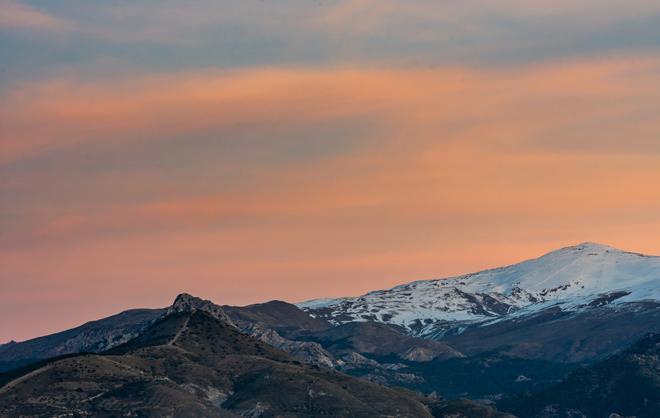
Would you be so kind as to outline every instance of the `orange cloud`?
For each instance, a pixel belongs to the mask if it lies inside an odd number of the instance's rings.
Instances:
[[[339,213],[368,217],[374,209],[380,211],[373,223],[413,218],[433,220],[437,213],[454,219],[516,217],[532,212],[537,216],[560,216],[568,210],[609,212],[658,203],[648,197],[647,180],[657,178],[657,137],[660,125],[653,116],[660,105],[660,95],[649,94],[660,81],[660,59],[633,58],[561,63],[551,66],[534,66],[522,69],[481,72],[465,69],[411,69],[405,70],[339,69],[333,70],[279,69],[181,74],[95,84],[77,84],[70,81],[53,81],[23,87],[7,96],[0,114],[5,129],[1,141],[5,163],[61,147],[91,147],[112,142],[129,149],[135,142],[156,141],[173,136],[190,137],[192,147],[196,133],[230,136],[234,126],[244,125],[265,143],[275,140],[269,136],[275,127],[296,136],[296,126],[314,127],[322,122],[342,125],[345,119],[366,118],[372,121],[370,130],[359,132],[354,150],[319,161],[294,160],[290,169],[266,170],[268,178],[245,190],[122,204],[75,213],[54,211],[32,232],[41,237],[70,237],[102,231],[163,228],[167,225],[202,225],[234,219],[257,219],[263,224],[292,219],[319,219]],[[612,201],[611,187],[620,188],[617,199]],[[483,202],[497,203],[484,212]]]
[[[359,69],[313,70],[272,69],[167,75],[101,83],[82,83],[71,80],[55,80],[33,85],[21,86],[7,94],[0,109],[2,162],[59,147],[92,142],[130,142],[203,132],[219,133],[236,125],[248,123],[260,127],[307,125],[349,117],[376,117],[383,130],[412,131],[418,142],[422,137],[436,141],[453,136],[447,125],[464,123],[471,126],[478,142],[484,144],[495,142],[516,146],[554,128],[593,129],[575,140],[581,144],[617,142],[611,136],[625,132],[633,136],[632,143],[641,143],[657,130],[657,120],[651,117],[659,99],[648,94],[658,83],[659,59],[630,57],[592,62],[576,62],[506,71],[476,71],[465,69],[416,69],[394,70]],[[600,131],[588,123],[610,120],[619,116],[616,131]]]

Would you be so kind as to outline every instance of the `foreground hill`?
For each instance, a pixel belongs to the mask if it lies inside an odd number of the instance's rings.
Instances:
[[[628,416],[654,418],[660,416],[660,335],[656,334],[648,336],[620,354],[586,368],[579,369],[561,383],[535,395],[523,396],[501,402],[499,406],[523,417],[595,417]]]
[[[302,364],[289,355],[237,331],[235,327],[202,310],[171,312],[148,328],[138,337],[105,353],[78,355],[44,362],[0,378],[0,416],[50,416],[66,414],[96,416],[119,416],[129,414],[140,416],[214,417],[250,416],[254,417],[293,416],[301,417],[324,416],[376,417],[381,416],[418,417],[445,416],[502,416],[490,409],[466,402],[444,402],[401,391],[391,389],[316,366]]]

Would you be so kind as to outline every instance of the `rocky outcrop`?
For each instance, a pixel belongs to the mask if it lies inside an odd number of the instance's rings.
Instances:
[[[230,325],[235,326],[235,324],[226,312],[219,306],[210,301],[199,298],[186,293],[182,293],[177,296],[173,304],[166,311],[165,315],[169,315],[173,313],[203,311],[215,318]]]
[[[284,338],[277,332],[258,324],[250,324],[240,330],[245,334],[264,342],[297,358],[306,363],[332,368],[338,364],[333,356],[323,348],[320,344],[313,342],[295,341]]]

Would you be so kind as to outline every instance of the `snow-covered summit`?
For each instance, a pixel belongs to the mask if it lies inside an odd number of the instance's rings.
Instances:
[[[660,257],[648,256],[624,251],[605,245],[587,242],[551,252],[539,258],[504,267],[461,276],[434,280],[417,281],[353,298],[326,299],[304,302],[297,306],[315,315],[324,317],[336,323],[370,320],[400,325],[417,335],[424,335],[437,332],[439,324],[452,323],[465,324],[497,320],[514,315],[521,315],[556,305],[565,310],[578,310],[590,306],[648,300],[660,300]]]
[[[574,246],[563,248],[538,258],[510,266],[458,277],[454,281],[463,282],[465,289],[482,291],[486,290],[509,295],[519,289],[529,292],[541,299],[562,299],[568,296],[587,296],[619,290],[644,291],[660,289],[660,258],[622,251],[605,245],[590,243],[585,243]],[[452,283],[446,280],[435,280],[434,283]],[[649,290],[644,286],[639,285],[651,285]],[[640,297],[645,295],[638,294],[634,297]]]

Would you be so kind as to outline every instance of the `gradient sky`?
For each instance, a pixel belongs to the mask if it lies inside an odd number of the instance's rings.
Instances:
[[[353,295],[418,279],[442,277],[511,263],[581,241],[596,241],[639,252],[660,254],[660,4],[657,0],[468,0],[250,0],[200,1],[0,0],[0,318],[0,342],[53,332],[132,307],[161,307],[185,290],[223,304],[247,304],[273,299],[296,301],[317,297]]]

